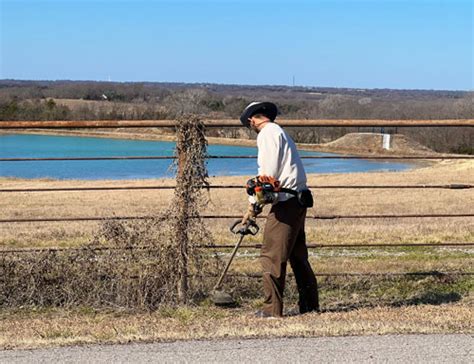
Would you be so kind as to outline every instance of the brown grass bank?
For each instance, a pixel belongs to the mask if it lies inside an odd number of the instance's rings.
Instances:
[[[134,191],[93,191],[2,193],[0,219],[91,216],[96,217],[157,215],[166,208],[173,194],[173,190],[138,190]],[[384,214],[472,213],[474,194],[472,190],[426,189],[316,189],[314,190],[316,206],[308,211],[308,215]],[[426,218],[422,219],[334,220],[307,220],[308,242],[329,243],[365,243],[471,241],[473,236],[474,222],[472,218]],[[309,185],[420,185],[461,183],[474,184],[474,161],[444,161],[433,166],[401,172],[309,175]],[[54,222],[44,223],[0,224],[0,247],[76,246],[90,241],[101,222]],[[2,178],[0,182],[0,188],[39,188],[119,186],[152,186],[175,185],[173,180],[82,181],[30,180],[8,179]],[[239,215],[245,210],[247,202],[244,188],[224,190],[215,188],[209,192],[209,202],[201,214]],[[233,237],[228,234],[227,227],[232,220],[209,220],[216,243],[229,242]],[[248,177],[217,177],[210,180],[211,184],[228,184],[243,185]]]
[[[100,311],[96,312],[78,309],[70,311],[59,310],[37,311],[4,311],[0,313],[0,347],[6,349],[32,348],[81,344],[106,343],[120,343],[206,339],[331,336],[385,334],[434,333],[473,333],[472,307],[461,304],[439,306],[423,305],[394,308],[383,307],[342,312],[330,312],[319,315],[315,314],[272,320],[256,319],[249,312],[253,312],[248,307],[234,310],[224,310],[211,307],[203,307],[170,309],[164,308],[156,312],[137,314]]]
[[[76,292],[77,282],[72,274],[69,281],[61,283],[61,276],[48,275],[44,278],[64,288],[50,305],[57,308],[44,309],[40,299],[49,293],[33,294],[27,309],[19,310],[4,307],[0,312],[0,346],[7,348],[18,347],[33,347],[101,342],[157,341],[200,338],[349,335],[401,333],[473,332],[472,311],[473,280],[468,276],[374,277],[320,277],[320,291],[323,314],[264,321],[253,318],[252,311],[261,305],[259,280],[233,277],[226,281],[226,287],[232,291],[242,306],[233,311],[213,308],[204,295],[211,288],[216,277],[210,277],[199,289],[203,295],[195,306],[172,308],[147,303],[145,296],[129,295],[141,283],[148,288],[140,292],[156,292],[153,276],[156,272],[153,255],[136,254],[133,260],[124,260],[122,253],[92,255],[88,263],[100,283],[91,289],[88,281]],[[167,206],[173,191],[123,191],[36,193],[3,193],[1,218],[143,215],[158,214]],[[427,219],[340,220],[332,221],[308,220],[308,242],[336,244],[342,243],[453,242],[469,242],[473,241],[474,223],[473,218]],[[316,205],[308,214],[334,214],[472,213],[474,194],[471,190],[425,190],[421,189],[355,190],[315,189]],[[317,273],[361,272],[368,273],[431,271],[472,271],[472,249],[413,248],[359,249],[322,249],[312,252],[311,261]],[[310,176],[310,185],[444,184],[459,183],[474,184],[474,162],[445,161],[430,167],[395,173],[368,173]],[[3,249],[60,246],[68,247],[86,245],[96,236],[100,223],[82,222],[54,223],[0,224],[0,242]],[[171,180],[119,181],[69,181],[1,179],[1,188],[35,188],[39,187],[171,185]],[[241,214],[247,205],[243,188],[236,190],[210,190],[208,207],[201,213],[218,214]],[[258,273],[257,251],[243,248],[230,273]],[[235,237],[228,233],[228,221],[208,221],[212,229],[214,243],[234,243]],[[56,265],[79,273],[83,267],[68,253],[48,253],[62,264]],[[289,307],[297,301],[294,281],[290,277],[286,296]],[[245,177],[212,178],[211,183],[243,184]],[[124,307],[135,308],[137,301],[141,309],[125,311]],[[212,264],[208,272],[216,272],[217,266]],[[108,270],[112,267],[118,273],[115,277]],[[77,309],[77,298],[85,308]],[[246,241],[260,242],[261,236]],[[147,307],[158,309],[148,313]],[[47,258],[44,265],[55,260]],[[23,282],[29,274],[25,269]],[[32,293],[25,288],[22,294]]]

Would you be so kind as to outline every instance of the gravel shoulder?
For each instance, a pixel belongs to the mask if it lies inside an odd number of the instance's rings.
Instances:
[[[149,362],[172,363],[211,363],[234,362],[247,363],[274,362],[277,357],[279,363],[317,362],[322,363],[434,363],[472,363],[473,336],[463,334],[453,334],[451,335],[403,335],[301,338],[201,341],[181,341],[166,343],[161,343],[64,347],[52,349],[30,350],[0,351],[0,362],[17,363],[49,363],[53,362],[70,363],[111,363],[144,363]]]

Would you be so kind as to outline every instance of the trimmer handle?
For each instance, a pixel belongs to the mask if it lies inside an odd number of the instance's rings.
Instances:
[[[247,223],[238,229],[236,229],[237,226],[241,224],[241,220],[237,220],[230,226],[230,231],[235,234],[248,235],[256,235],[259,231],[259,227],[254,220],[248,220]]]

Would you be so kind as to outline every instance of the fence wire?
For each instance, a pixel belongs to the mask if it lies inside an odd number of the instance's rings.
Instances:
[[[442,242],[440,243],[396,243],[374,244],[324,244],[310,243],[305,246],[310,249],[347,249],[370,248],[379,248],[386,249],[402,247],[418,248],[423,247],[436,248],[443,247],[469,247],[474,246],[474,242]],[[151,251],[157,250],[157,248],[152,246],[124,246],[82,246],[80,247],[55,247],[33,248],[0,249],[0,254],[10,254],[54,252],[96,251],[119,251],[128,250]],[[231,249],[236,246],[228,244],[205,244],[203,245],[196,245],[196,248],[212,250]],[[245,244],[240,246],[241,249],[260,249],[263,244]]]
[[[474,217],[474,214],[470,213],[462,213],[460,214],[405,214],[389,215],[391,214],[379,215],[322,215],[306,216],[306,220],[325,220],[348,219],[385,219],[408,218],[449,218],[470,217]],[[150,216],[110,216],[108,217],[80,217],[58,218],[32,218],[0,219],[0,224],[5,223],[26,223],[49,222],[61,222],[84,221],[96,221],[119,220],[141,220],[156,219],[156,217]],[[202,215],[198,218],[207,219],[241,219],[242,215]],[[264,219],[268,217],[266,216],[258,216],[257,219]],[[192,216],[188,217],[192,219],[198,217]]]
[[[0,158],[0,162],[31,162],[54,161],[93,161],[116,160],[173,160],[177,158],[174,156],[104,156],[100,157],[59,157],[37,158]],[[418,160],[422,159],[429,160],[467,160],[474,159],[474,156],[425,155],[417,156],[374,156],[370,155],[352,156],[330,155],[332,156],[300,156],[301,159],[347,159],[388,160]],[[224,155],[220,156],[216,155],[207,156],[207,159],[257,159],[256,155],[239,156],[229,155]]]
[[[51,192],[96,191],[114,191],[137,190],[174,190],[176,186],[117,186],[113,187],[103,186],[98,186],[96,187],[62,187],[40,188],[6,188],[0,189],[0,193],[12,193],[35,192]],[[468,184],[447,184],[445,185],[332,185],[308,186],[308,188],[317,190],[318,189],[452,189],[456,190],[463,189],[470,189],[474,187],[474,185]],[[201,188],[205,189],[242,189],[245,187],[241,185],[211,185]]]

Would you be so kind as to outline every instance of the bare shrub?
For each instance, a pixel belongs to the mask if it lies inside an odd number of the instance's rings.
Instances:
[[[28,305],[39,306],[71,306],[84,305],[92,307],[119,307],[145,309],[155,309],[161,304],[185,303],[194,297],[200,296],[209,288],[204,279],[204,272],[212,274],[218,266],[213,259],[206,259],[196,247],[210,241],[210,234],[199,213],[207,201],[202,188],[208,186],[205,162],[207,146],[201,121],[193,116],[184,116],[180,120],[177,132],[176,159],[178,168],[176,189],[169,207],[162,215],[149,219],[130,221],[105,220],[89,247],[73,250],[51,250],[39,253],[33,252],[0,255],[0,306],[15,307]]]
[[[111,249],[103,250],[89,249],[23,253],[15,255],[3,255],[0,259],[1,280],[0,305],[4,307],[35,306],[60,306],[64,307],[82,305],[93,307],[157,308],[159,304],[171,299],[173,290],[169,280],[172,276],[168,268],[175,260],[174,252],[169,245],[160,245],[153,249],[140,249],[136,247],[127,249]],[[162,263],[168,261],[168,265]]]

